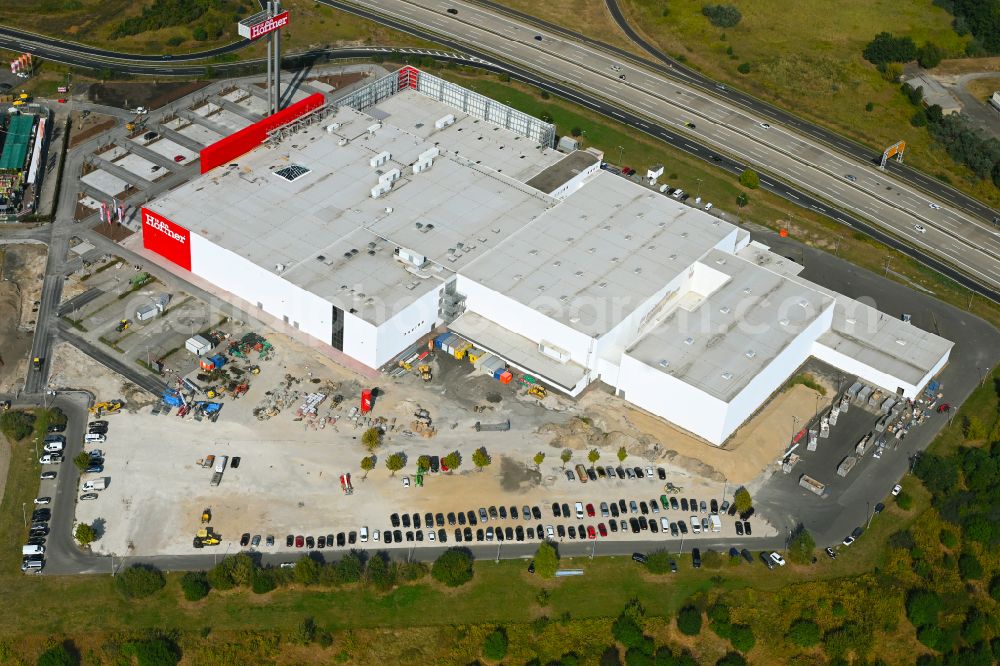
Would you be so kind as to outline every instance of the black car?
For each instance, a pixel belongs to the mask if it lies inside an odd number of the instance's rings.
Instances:
[[[305,540],[305,544],[307,549],[315,549],[315,540],[313,536],[307,536]],[[241,541],[242,543],[242,538]]]
[[[423,542],[424,538],[423,531],[418,529],[415,533],[416,541],[419,542]]]
[[[344,547],[346,543],[346,535],[343,531],[337,534],[337,547]],[[397,541],[400,540],[398,536],[400,534],[399,530],[396,530]]]
[[[107,425],[101,425],[91,424],[88,428],[88,434],[99,434],[106,435],[108,430]]]
[[[47,508],[43,508],[41,509],[37,509],[33,511],[32,516],[32,521],[47,521],[51,519],[51,510]]]
[[[447,11],[447,13],[454,15],[458,13],[458,10],[454,8],[449,8],[445,11]]]
[[[639,553],[632,553],[632,560],[638,563],[643,564],[647,564],[647,558],[645,554]]]
[[[515,520],[519,518],[519,514],[518,509],[515,504],[509,507],[509,512],[510,518]]]
[[[470,510],[466,513],[468,524],[471,526],[477,526],[478,520],[475,511]]]
[[[734,558],[738,559],[740,557],[740,553],[739,550],[734,547],[731,547],[728,552],[730,558]]]
[[[480,542],[484,541],[485,537],[484,534],[484,530],[481,528],[476,530],[476,542]]]
[[[740,516],[741,520],[746,521],[755,514],[755,510],[752,506],[746,511],[741,513]]]
[[[401,543],[403,540],[403,538],[401,530],[393,530],[393,541],[396,543]],[[338,544],[339,542],[339,536],[338,538]]]
[[[499,518],[502,519],[506,519],[508,518],[507,509],[505,506],[501,505],[499,508]]]
[[[407,542],[413,542],[414,540],[414,532],[411,530],[409,530],[405,532],[405,538]]]
[[[397,513],[393,513],[390,517],[391,524],[394,529],[400,526],[400,518]]]
[[[765,564],[769,570],[774,569],[775,564],[767,554],[762,551],[759,555],[760,560]]]
[[[671,510],[677,510],[679,509],[679,505],[678,500],[676,497],[671,497],[669,501]]]
[[[698,511],[698,500],[695,498],[689,498],[688,502],[690,511],[694,512]]]
[[[672,537],[676,537],[679,536],[679,531],[678,526],[676,522],[671,522],[669,525],[670,532]]]
[[[680,509],[685,512],[688,512],[689,508],[689,506],[687,498],[681,498],[680,503]]]
[[[514,532],[513,528],[509,527],[504,528],[504,532],[506,540],[510,541],[514,540]]]
[[[466,542],[472,541],[473,537],[471,528],[467,527],[463,530],[463,537]]]
[[[561,517],[561,512],[559,503],[555,502],[552,505],[552,512],[554,517],[557,518]]]
[[[734,504],[730,505],[729,510],[728,508],[727,514],[730,516],[734,516],[736,513],[736,507],[735,502]]]
[[[536,505],[531,507],[531,513],[532,517],[536,520],[542,520],[542,515],[541,510],[539,506]]]
[[[621,515],[625,515],[628,511],[626,502],[624,499],[620,499],[618,502],[619,509],[621,513]]]
[[[449,526],[453,526],[456,525],[457,521],[456,514],[453,512],[449,512],[447,515],[447,521]]]
[[[528,527],[526,530],[526,536],[527,540],[534,540],[535,538],[535,529],[532,527]]]
[[[490,506],[488,511],[488,515],[490,519],[496,520],[500,517],[496,506]]]
[[[317,548],[322,549],[326,548],[326,538],[324,535],[320,535],[317,539]]]
[[[28,532],[31,537],[41,537],[49,535],[49,527],[46,525],[33,525]]]
[[[430,456],[430,471],[433,473],[438,473],[440,468],[440,458],[437,456]]]
[[[615,469],[615,471],[619,479],[625,479],[626,475],[623,467],[619,465]]]
[[[657,470],[657,474],[659,479],[661,480],[665,480],[666,478],[666,470],[662,467],[658,467]]]
[[[633,517],[629,519],[630,530],[634,533],[638,533],[640,530],[640,525],[639,520]]]
[[[462,529],[460,528],[455,528],[454,533],[454,537],[456,542],[462,542]]]
[[[695,569],[702,567],[701,566],[700,548],[693,548],[691,552],[692,558],[692,564]]]
[[[752,531],[750,523],[746,521],[743,521],[743,526],[744,532],[746,536],[750,536],[752,535]]]
[[[589,467],[586,471],[588,478],[592,481],[596,481],[598,478],[596,471],[593,467]]]
[[[426,525],[433,525],[433,514],[430,512],[426,512],[424,515],[424,521]]]
[[[611,502],[609,508],[611,517],[617,518],[620,514],[617,503]]]
[[[286,536],[286,547],[289,548],[293,547],[294,541],[294,535],[290,534]]]
[[[435,515],[435,520],[437,527],[443,527],[445,524],[445,519],[444,514],[439,512]],[[427,526],[432,527],[435,525],[431,523],[428,523]]]
[[[412,514],[412,521],[413,527],[419,529],[421,526],[421,519],[420,514],[416,512]],[[427,523],[431,525],[434,523]]]
[[[250,533],[243,533],[240,540],[240,546],[245,547],[249,544],[251,537]],[[312,539],[310,536],[307,540],[307,543],[311,541]],[[313,546],[308,546],[311,547]]]
[[[562,509],[562,514],[564,518],[567,518],[571,516],[571,515],[568,503],[564,503],[561,505]]]
[[[566,529],[564,525],[560,524],[556,527],[557,535],[560,538],[564,538],[566,535]]]
[[[884,510],[885,506],[882,502],[880,502],[875,505],[874,510],[874,514],[877,515],[881,513]]]
[[[639,526],[642,531],[648,529],[649,523],[645,516],[639,516],[638,519]]]
[[[83,471],[86,473],[102,473],[104,468],[102,464],[92,464]]]
[[[44,546],[46,542],[46,539],[42,537],[32,537],[27,540],[27,545],[31,545]]]
[[[685,520],[681,520],[676,523],[678,528],[680,532],[684,535],[688,534],[688,528]]]
[[[460,511],[457,515],[457,521],[459,526],[465,526],[467,521],[466,522],[466,518],[465,513]]]
[[[326,537],[327,547],[332,548],[334,547],[335,539],[333,534],[327,534]]]
[[[348,534],[348,543],[352,545],[356,543],[357,537],[357,535],[355,531],[350,531]]]
[[[383,534],[383,539],[385,544],[389,544],[393,543],[392,532],[391,530],[385,530]]]
[[[241,457],[237,456],[232,458],[230,464],[231,469],[235,469],[239,468],[241,461]]]
[[[855,528],[852,532],[851,536],[855,538],[856,539],[860,537],[863,533],[865,529],[859,526]]]
[[[637,466],[633,468],[635,475],[638,479],[643,479],[645,475],[641,467]]]
[[[441,527],[438,531],[438,540],[442,543],[446,543],[447,541],[447,534],[445,529]]]
[[[740,552],[740,554],[747,563],[753,565],[753,560],[752,555],[749,550],[744,548]]]
[[[403,513],[401,519],[403,529],[404,528],[411,528],[411,520],[409,514]]]
[[[649,530],[653,533],[658,533],[659,529],[657,521],[654,518],[654,520],[648,522]]]
[[[65,431],[66,425],[64,424],[52,424],[47,427],[46,431],[49,433],[60,433]]]
[[[608,526],[609,528],[612,533],[617,533],[618,531],[618,521],[614,520],[610,520]]]
[[[713,515],[718,513],[718,502],[715,498],[710,501],[710,511]]]
[[[644,501],[640,501],[639,506],[640,510],[643,515],[647,515],[649,513],[649,509],[647,503]]]
[[[736,534],[743,537],[744,533],[743,527],[741,521],[735,521],[735,526]]]
[[[567,530],[568,534],[568,538],[573,539],[577,538],[576,537],[576,530],[575,526],[570,525]]]

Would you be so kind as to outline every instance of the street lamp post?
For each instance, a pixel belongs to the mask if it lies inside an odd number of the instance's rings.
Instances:
[[[496,558],[496,563],[499,563],[502,544],[502,542],[498,542],[498,546]]]
[[[26,503],[25,501],[22,505],[23,522],[25,527],[27,526],[26,511]]]
[[[684,534],[682,531],[681,535],[681,539],[679,548],[678,553],[678,555],[681,555],[683,551]]]
[[[623,146],[618,146],[619,154],[619,166],[622,166],[623,158],[623,153],[624,149]]]
[[[702,182],[702,178],[698,178],[696,179],[698,184],[696,194],[696,201],[701,198],[700,197],[700,190]]]
[[[596,540],[592,542],[592,551],[590,555],[591,560],[595,557],[597,541]]]

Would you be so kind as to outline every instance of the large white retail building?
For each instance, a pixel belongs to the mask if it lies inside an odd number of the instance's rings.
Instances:
[[[749,232],[641,184],[601,169],[600,153],[555,151],[554,127],[485,97],[407,67],[272,135],[264,144],[148,204],[143,212],[144,246],[308,335],[323,345],[375,369],[384,366],[436,330],[447,329],[572,397],[599,380],[629,401],[715,444],[721,444],[812,356],[891,392],[914,398],[947,361],[953,343],[798,277],[801,267],[750,239]]]

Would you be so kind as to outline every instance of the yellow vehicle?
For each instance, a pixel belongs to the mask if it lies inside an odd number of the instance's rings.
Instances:
[[[534,385],[529,388],[527,392],[528,394],[537,398],[541,400],[547,398],[547,390],[542,386],[538,385]]]
[[[12,105],[16,107],[24,105],[25,103],[24,101],[19,99],[20,100],[15,100]]]
[[[217,534],[210,528],[203,528],[198,530],[192,544],[194,548],[202,548],[206,546],[213,546],[221,544],[221,537]]]
[[[27,93],[23,92],[19,94],[19,100],[23,101],[25,102],[30,101],[30,95]]]
[[[123,407],[123,401],[119,400],[115,400],[111,401],[106,401],[97,403],[89,409],[89,413],[98,415],[105,414],[110,414],[118,412]]]
[[[207,524],[211,519],[211,512],[210,508],[206,508],[203,512],[201,518],[201,524]]]
[[[121,319],[116,327],[116,332],[122,332],[126,330],[130,327],[132,322],[127,319]]]
[[[430,366],[426,364],[423,364],[418,367],[418,371],[423,381],[428,382],[432,380],[432,375]]]

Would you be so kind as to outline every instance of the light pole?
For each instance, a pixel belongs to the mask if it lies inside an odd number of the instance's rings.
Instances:
[[[592,551],[590,555],[590,556],[591,561],[594,557],[596,552],[596,546],[597,542],[595,539],[592,544]]]
[[[696,201],[701,198],[700,197],[700,190],[702,182],[702,178],[698,178],[696,179],[698,184],[696,192]]]
[[[26,511],[26,502],[22,503],[22,508],[23,522],[25,527],[27,526]]]
[[[498,542],[498,546],[496,558],[496,563],[499,563],[500,559],[500,555],[502,544],[502,542]]]
[[[868,518],[867,522],[866,529],[870,529],[870,525],[873,519],[874,515],[874,513],[870,512],[870,502],[867,503],[869,508]]]
[[[623,158],[623,153],[624,149],[623,146],[618,146],[619,154],[619,166],[622,166]]]
[[[678,553],[678,555],[681,555],[683,551],[684,534],[682,531],[681,535],[681,539],[679,548]]]

